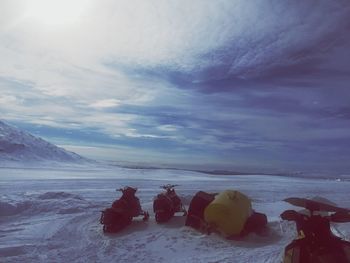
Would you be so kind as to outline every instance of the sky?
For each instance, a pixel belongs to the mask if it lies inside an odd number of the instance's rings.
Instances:
[[[110,161],[246,171],[264,171],[350,173],[350,0],[251,0],[144,0],[0,0],[0,119],[82,155],[92,158]]]

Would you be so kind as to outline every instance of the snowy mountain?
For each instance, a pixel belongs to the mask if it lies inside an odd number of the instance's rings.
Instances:
[[[50,143],[42,139],[20,130],[3,122],[0,121],[0,164],[5,163],[40,163],[49,161],[52,162],[60,162],[79,163],[84,162],[84,158],[72,152],[69,152]]]

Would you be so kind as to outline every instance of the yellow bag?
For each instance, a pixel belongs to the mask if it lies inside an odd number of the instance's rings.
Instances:
[[[245,222],[252,212],[251,203],[250,199],[246,196],[238,191],[231,190],[227,190],[217,195],[213,201],[208,205],[204,211],[204,218],[207,223],[220,232],[225,236],[238,235],[243,230]]]

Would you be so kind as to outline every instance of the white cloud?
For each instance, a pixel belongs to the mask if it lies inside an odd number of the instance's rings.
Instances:
[[[0,106],[4,106],[9,104],[13,104],[18,102],[18,100],[15,96],[9,95],[11,96],[7,95],[0,95]]]
[[[120,101],[115,99],[106,99],[104,100],[99,100],[91,104],[90,106],[96,108],[106,108],[115,107],[119,105],[120,105]]]
[[[158,126],[157,128],[162,131],[171,132],[176,132],[179,128],[178,126],[174,125],[160,125],[162,126]]]
[[[295,58],[291,59],[284,55],[294,51],[308,47],[332,31],[348,10],[335,3],[325,2],[315,6],[306,1],[302,3],[288,4],[277,1],[214,1],[192,0],[161,1],[107,0],[102,2],[97,0],[88,1],[88,5],[85,9],[82,1],[68,1],[52,0],[52,5],[41,5],[43,9],[29,7],[28,2],[20,0],[2,2],[0,9],[7,19],[1,19],[0,34],[0,55],[2,59],[0,63],[0,75],[8,77],[12,77],[32,82],[34,87],[46,94],[54,96],[70,96],[82,98],[107,99],[100,96],[105,93],[108,98],[123,100],[131,94],[136,94],[145,89],[124,73],[109,69],[104,66],[107,62],[128,65],[132,67],[151,67],[159,65],[185,70],[198,70],[221,63],[231,63],[230,72],[243,78],[255,75],[273,65],[295,63]],[[33,11],[40,13],[44,21],[47,14],[54,13],[53,6],[58,5],[57,14],[70,2],[70,12],[76,12],[79,20],[59,26],[50,26],[33,18]],[[39,4],[44,0],[34,0]],[[214,51],[213,55],[203,56]]]

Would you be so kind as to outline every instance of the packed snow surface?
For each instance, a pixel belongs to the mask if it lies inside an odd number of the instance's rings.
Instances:
[[[281,201],[285,198],[293,196],[311,198],[315,196],[326,198],[343,207],[350,207],[349,189],[350,181],[342,180],[311,179],[261,175],[237,175],[233,176],[211,175],[188,171],[153,169],[126,169],[115,167],[99,167],[91,168],[83,169],[36,169],[0,168],[0,262],[156,262],[281,262],[284,247],[295,237],[295,227],[293,223],[281,221],[279,215],[286,209],[299,209]],[[187,207],[196,191],[217,192],[228,189],[240,190],[251,198],[253,207],[256,211],[264,213],[268,216],[268,229],[261,235],[251,234],[239,240],[227,240],[216,234],[206,235],[184,225],[186,219],[180,214],[163,224],[156,224],[152,209],[153,198],[161,191],[160,186],[169,183],[179,184],[176,190]],[[99,221],[101,210],[110,206],[113,201],[121,195],[114,190],[127,185],[139,188],[137,194],[140,199],[143,209],[150,211],[150,221],[144,222],[137,217],[129,227],[116,234],[104,234]],[[346,239],[350,239],[350,223],[333,225],[333,231]]]

